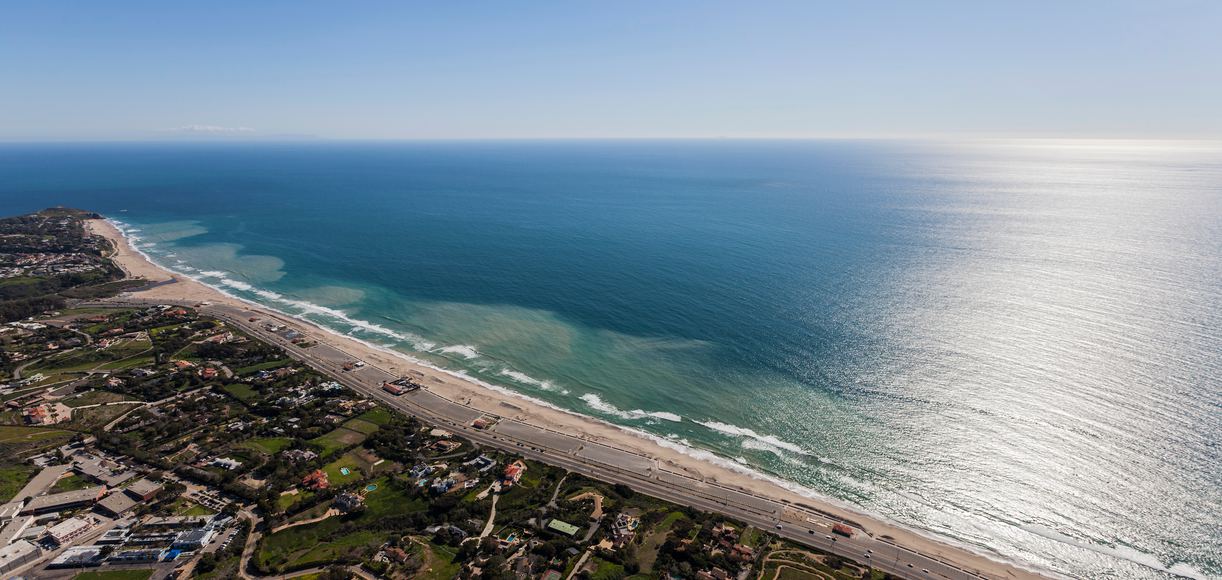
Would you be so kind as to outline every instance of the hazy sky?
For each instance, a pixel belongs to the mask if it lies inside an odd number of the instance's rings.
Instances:
[[[301,134],[326,138],[781,137],[945,135],[999,136],[1222,137],[1222,0],[878,2],[754,1],[449,2],[173,1],[47,1],[0,3],[0,139],[134,139],[214,135],[251,139]]]

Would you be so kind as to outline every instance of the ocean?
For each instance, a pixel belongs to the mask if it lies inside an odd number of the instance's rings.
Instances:
[[[1210,143],[1118,141],[628,141],[506,142],[413,142],[0,144],[0,214],[17,214],[59,204],[99,211],[117,221],[156,262],[234,294],[549,403],[664,437],[682,447],[779,478],[861,510],[1026,564],[1081,578],[1222,577],[1222,146]]]

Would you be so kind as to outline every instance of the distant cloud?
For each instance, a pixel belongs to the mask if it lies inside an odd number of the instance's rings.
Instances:
[[[229,127],[210,125],[193,124],[164,130],[168,132],[198,134],[218,135],[243,134],[254,133],[255,129],[247,127]]]

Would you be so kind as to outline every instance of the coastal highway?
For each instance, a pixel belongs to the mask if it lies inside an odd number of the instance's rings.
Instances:
[[[400,377],[370,364],[347,372],[342,365],[358,359],[327,343],[302,348],[283,336],[286,331],[273,332],[264,327],[270,320],[301,332],[301,322],[271,311],[218,304],[197,305],[178,301],[147,301],[125,298],[81,304],[85,306],[142,307],[168,303],[196,307],[201,313],[222,320],[254,336],[283,348],[289,355],[354,390],[429,423],[442,426],[480,444],[513,452],[525,457],[608,482],[624,484],[639,492],[702,510],[725,514],[790,540],[866,564],[899,577],[965,579],[986,577],[926,554],[917,553],[880,537],[873,537],[858,529],[851,539],[831,533],[831,526],[840,520],[809,507],[777,501],[742,490],[699,480],[664,468],[651,458],[592,442],[570,434],[552,431],[504,418],[488,431],[470,427],[470,422],[486,413],[443,397],[423,388],[398,396],[382,391],[382,382]],[[512,402],[501,403],[511,412]]]

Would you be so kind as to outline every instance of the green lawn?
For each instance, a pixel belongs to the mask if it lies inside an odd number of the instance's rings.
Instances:
[[[90,487],[94,484],[75,474],[69,474],[56,481],[48,493],[57,493],[70,491],[74,491]]]
[[[372,472],[372,465],[361,457],[354,450],[343,454],[339,458],[323,467],[323,471],[327,473],[329,481],[332,487],[338,487],[362,481],[366,478],[366,474]],[[343,467],[349,470],[348,476],[342,473]]]
[[[144,580],[149,578],[155,570],[152,569],[126,569],[122,570],[118,570],[96,571],[84,572],[73,577],[73,580]]]
[[[319,445],[322,449],[320,453],[321,456],[327,456],[339,450],[353,446],[360,443],[365,439],[366,435],[360,432],[351,430],[343,427],[339,427],[325,434],[310,440],[310,442]]]
[[[257,554],[260,563],[273,567],[301,568],[307,565],[326,563],[368,546],[373,548],[386,540],[386,535],[361,529],[371,529],[378,520],[419,512],[428,508],[428,502],[408,497],[406,492],[398,491],[384,476],[373,482],[379,487],[365,495],[365,509],[351,525],[346,525],[341,518],[326,519],[316,524],[297,526],[265,536]],[[298,496],[281,496],[281,502]]]
[[[597,557],[592,558],[597,567],[594,572],[589,576],[593,580],[617,580],[624,577],[624,566],[607,561]]]
[[[152,355],[142,355],[140,356],[135,356],[121,360],[107,363],[100,366],[99,370],[110,370],[114,371],[131,369],[134,368],[154,365],[155,361]]]
[[[23,464],[7,465],[0,467],[0,502],[6,502],[14,497],[28,481],[37,470],[35,467]]]
[[[216,512],[199,504],[191,503],[190,506],[177,512],[177,515],[188,516],[207,516],[214,515]]]
[[[759,544],[763,536],[762,532],[758,529],[752,526],[748,526],[741,534],[740,541],[743,545],[754,548]]]
[[[131,400],[131,397],[107,391],[95,389],[73,397],[63,400],[64,404],[70,407],[77,407],[124,400]]]
[[[29,442],[46,440],[65,435],[71,436],[73,432],[59,429],[39,427],[15,426],[0,426],[0,444]]]
[[[267,438],[257,438],[246,441],[242,445],[250,449],[269,455],[273,455],[288,447],[292,443],[292,439],[285,437],[269,437]]]
[[[368,411],[356,418],[379,426],[383,426],[390,423],[394,420],[394,416],[386,408],[378,406]]]
[[[260,394],[249,385],[242,383],[236,383],[232,384],[226,385],[221,388],[246,404],[259,398]]]
[[[454,548],[447,546],[430,543],[429,547],[435,557],[433,571],[421,571],[417,577],[426,580],[449,580],[455,577],[461,568],[461,564],[453,562],[456,554]]]
[[[355,418],[347,421],[342,425],[343,427],[363,434],[367,436],[377,431],[380,427],[379,425],[360,418]]]
[[[277,506],[282,512],[285,511],[298,502],[307,500],[312,498],[314,494],[309,491],[300,491],[296,494],[289,494],[281,495],[276,499]]]

